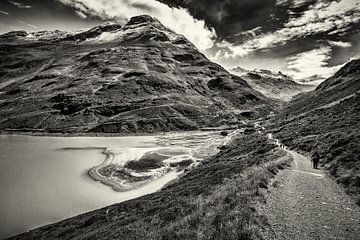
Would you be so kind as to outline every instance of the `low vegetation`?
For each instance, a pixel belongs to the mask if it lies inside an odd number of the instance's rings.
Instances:
[[[152,239],[235,239],[263,239],[259,233],[259,228],[267,223],[266,218],[258,214],[253,203],[264,200],[260,188],[267,188],[268,182],[278,170],[283,168],[289,164],[291,158],[280,158],[280,156],[276,155],[281,160],[277,161],[271,161],[270,163],[252,167],[233,178],[228,179],[221,185],[215,188],[211,194],[206,196],[201,195],[191,202],[191,206],[193,207],[193,211],[186,215],[181,219],[173,222],[160,230],[152,231]]]
[[[189,159],[181,161],[180,162],[170,163],[170,167],[176,167],[178,171],[181,171],[192,165],[194,163],[193,160]]]
[[[175,182],[158,192],[88,213],[51,225],[46,226],[15,237],[14,239],[228,239],[262,239],[258,234],[259,228],[266,223],[266,219],[258,214],[254,207],[257,202],[262,200],[261,188],[267,188],[268,182],[276,173],[278,168],[282,168],[291,160],[285,157],[286,153],[269,141],[265,135],[256,133],[249,135],[240,135],[215,156],[208,159]]]
[[[352,97],[341,101],[337,104],[326,108],[317,109],[313,111],[291,118],[286,118],[276,119],[274,124],[271,128],[275,129],[275,134],[277,138],[281,139],[284,144],[311,155],[316,150],[321,154],[321,163],[325,169],[329,170],[329,173],[335,178],[337,182],[343,186],[348,194],[352,196],[359,206],[360,204],[360,94],[358,93]]]

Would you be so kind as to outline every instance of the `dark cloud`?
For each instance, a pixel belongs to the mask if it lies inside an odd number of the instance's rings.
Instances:
[[[14,1],[0,0],[0,11],[8,13],[9,14],[0,14],[0,33],[16,30],[36,31],[37,30],[53,30],[57,29],[62,30],[77,30],[91,27],[100,24],[102,20],[92,17],[85,19],[79,16],[74,9],[55,0],[18,0]],[[20,6],[32,6],[30,7],[18,7]]]
[[[136,8],[151,12],[151,11],[155,11],[155,10],[152,6],[145,4],[139,3],[135,3],[131,5],[135,8]]]
[[[208,26],[214,27],[220,39],[221,38],[227,38],[240,32],[249,30],[262,25],[264,31],[270,30],[268,29],[275,27],[274,23],[278,20],[274,18],[276,14],[276,0],[158,0],[171,6],[182,7],[188,9],[191,14],[196,18],[205,20]],[[286,12],[279,9],[279,13],[286,15]],[[279,16],[282,14],[277,14]]]
[[[31,5],[27,5],[21,2],[16,1],[12,0],[8,0],[6,1],[13,5],[19,8],[26,8],[24,9],[32,8],[32,7]]]
[[[0,13],[5,15],[9,15],[9,13],[4,11],[0,10]]]
[[[280,62],[275,66],[277,70],[281,69],[292,72],[299,77],[308,76],[309,69],[311,68],[313,73],[318,71],[320,75],[327,76],[337,69],[343,64],[351,59],[360,57],[359,43],[360,21],[360,2],[356,0],[278,0],[276,5],[273,9],[272,19],[268,21],[264,21],[263,25],[259,26],[260,30],[253,31],[242,31],[231,37],[227,37],[224,41],[219,42],[212,52],[215,60],[230,67],[243,64],[248,65],[249,61],[254,67],[265,66],[264,62],[268,62],[270,68],[274,68],[274,62]],[[273,29],[269,28],[269,24],[275,26]],[[245,58],[248,62],[243,62]],[[278,61],[271,60],[276,58]]]
[[[356,0],[148,0],[24,0],[0,0],[0,32],[23,29],[31,31],[35,29],[54,29],[75,30],[93,26],[107,20],[117,20],[118,17],[127,19],[135,14],[150,14],[160,19],[163,23],[177,32],[185,35],[204,50],[209,58],[227,67],[241,66],[249,69],[254,68],[267,68],[284,71],[290,66],[294,72],[301,73],[301,66],[307,65],[306,58],[313,57],[307,61],[314,61],[314,71],[318,70],[327,73],[353,58],[360,57],[360,2]],[[164,4],[176,8],[182,8],[171,11]],[[217,39],[211,30],[215,29]],[[204,28],[203,21],[206,25],[209,29]]]

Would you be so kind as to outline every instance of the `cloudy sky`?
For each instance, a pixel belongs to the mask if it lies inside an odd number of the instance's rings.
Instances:
[[[262,68],[285,72],[299,79],[309,78],[314,76],[327,77],[331,75],[345,63],[354,58],[360,58],[360,0],[0,0],[0,33],[23,29],[27,31],[34,31],[58,29],[71,31],[88,28],[108,21],[124,23],[132,16],[143,14],[149,14],[159,19],[165,25],[188,38],[204,53],[212,60],[217,62],[229,69],[239,66],[247,69]]]

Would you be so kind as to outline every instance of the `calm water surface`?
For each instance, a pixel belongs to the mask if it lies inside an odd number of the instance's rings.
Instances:
[[[58,221],[62,219],[119,202],[137,197],[158,190],[168,181],[176,177],[171,175],[138,189],[123,193],[115,192],[110,188],[88,177],[87,172],[90,168],[104,161],[103,148],[116,147],[152,147],[156,145],[155,137],[113,137],[109,138],[95,137],[73,137],[69,138],[51,137],[11,136],[0,136],[0,187],[1,191],[0,198],[0,239],[46,224]],[[63,149],[68,147],[80,149],[72,150]]]
[[[139,148],[142,153],[145,147],[151,149],[160,147],[171,148],[183,147],[191,150],[191,154],[198,159],[217,152],[217,146],[227,140],[218,133],[178,133],[159,136],[109,137],[42,137],[20,136],[0,136],[0,239],[21,233],[31,229],[116,203],[152,193],[162,188],[166,183],[177,178],[180,173],[170,172],[162,177],[134,190],[123,192],[116,192],[110,187],[91,179],[87,174],[89,169],[102,163],[105,158],[103,151],[108,148],[123,149]]]

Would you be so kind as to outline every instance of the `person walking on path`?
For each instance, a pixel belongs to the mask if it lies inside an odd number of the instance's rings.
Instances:
[[[320,158],[320,156],[318,152],[316,151],[315,151],[312,156],[311,158],[313,163],[313,167],[314,169],[318,169],[318,165]]]

